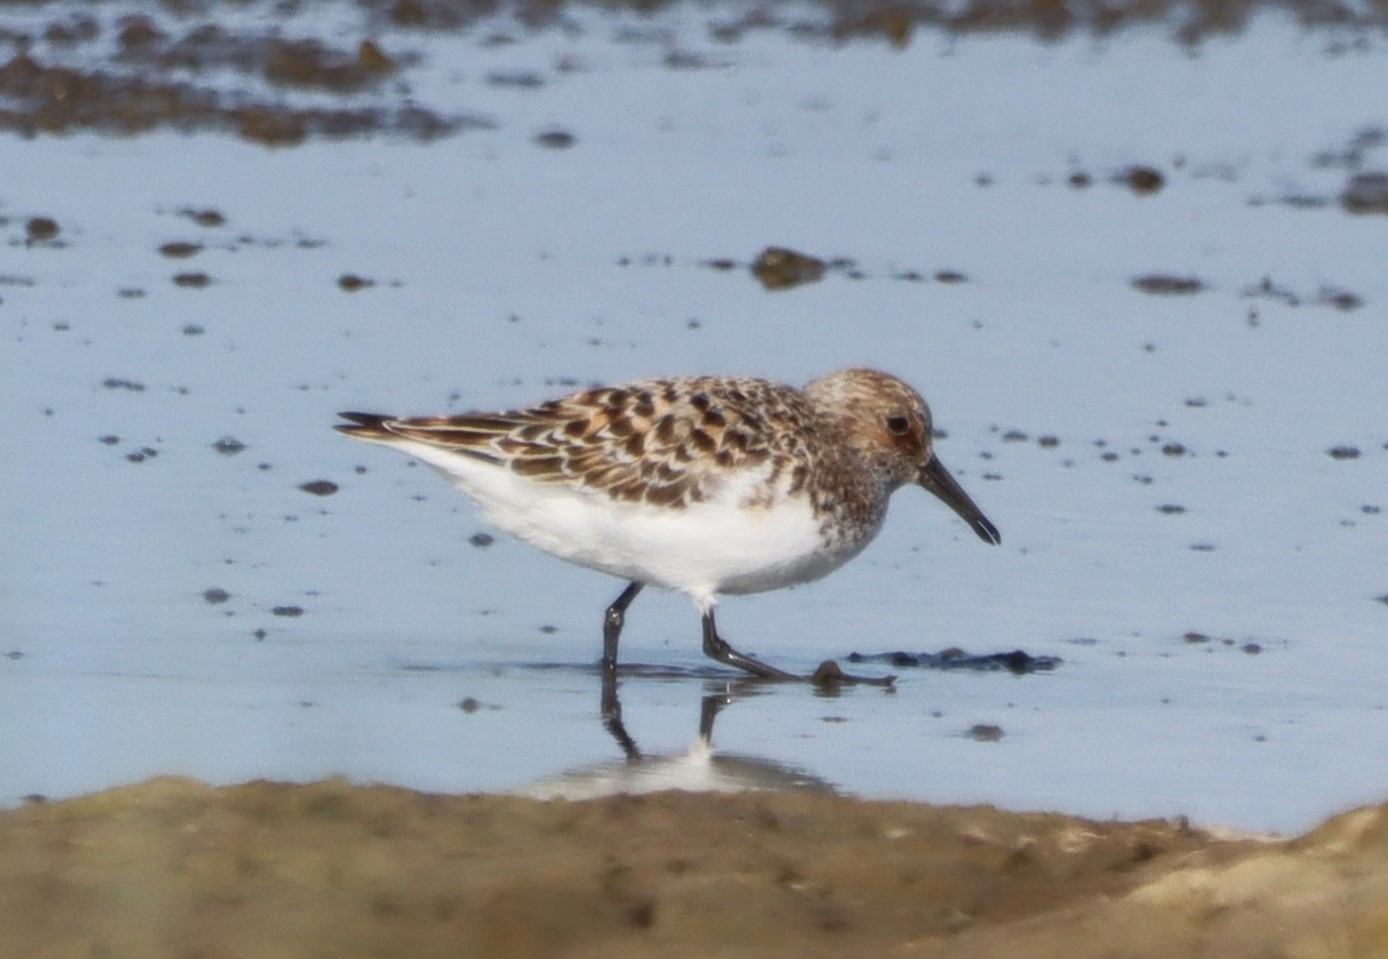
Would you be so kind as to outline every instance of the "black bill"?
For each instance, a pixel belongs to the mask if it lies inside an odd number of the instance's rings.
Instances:
[[[918,484],[931,492],[964,519],[981,539],[995,545],[1001,542],[1000,533],[952,476],[937,457],[932,456],[930,462],[920,470]]]

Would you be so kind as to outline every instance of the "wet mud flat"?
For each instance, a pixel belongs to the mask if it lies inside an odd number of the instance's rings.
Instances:
[[[304,785],[258,782],[217,789],[186,779],[158,779],[61,802],[36,802],[0,815],[0,950],[6,956],[498,956],[1066,956],[1374,956],[1388,954],[1388,805],[1345,812],[1298,839],[1219,838],[1178,821],[1096,822],[1055,814],[1015,814],[988,807],[940,807],[780,792],[714,796],[673,792],[568,803],[486,795],[446,796],[332,780]]]
[[[315,139],[350,139],[374,136],[429,142],[466,131],[496,129],[496,117],[413,103],[413,84],[426,59],[419,38],[479,31],[488,47],[514,44],[531,31],[576,27],[566,19],[572,5],[524,0],[504,3],[437,0],[342,0],[329,4],[246,2],[231,13],[225,6],[188,0],[149,6],[14,3],[12,21],[0,23],[0,131],[31,137],[86,131],[125,136],[160,130],[228,134],[269,146],[293,146]],[[1011,3],[1004,0],[972,0],[951,4],[896,4],[865,0],[832,0],[803,4],[709,5],[703,30],[718,44],[733,44],[750,33],[772,31],[816,42],[884,41],[901,50],[923,32],[961,37],[1017,33],[1052,42],[1071,37],[1104,37],[1126,29],[1156,27],[1187,47],[1244,31],[1258,14],[1271,11],[1309,30],[1382,30],[1385,16],[1382,4],[1269,0],[1262,3],[1231,4],[1199,0],[1148,0],[1142,3],[1058,2]],[[547,82],[538,74],[524,71],[491,74],[488,85],[524,90],[539,88]],[[711,67],[704,56],[672,49],[665,62],[672,70]],[[566,150],[576,139],[566,130],[550,130],[536,136],[540,146]],[[679,3],[611,3],[606,9],[650,15]],[[343,39],[341,25],[349,21],[356,37]]]

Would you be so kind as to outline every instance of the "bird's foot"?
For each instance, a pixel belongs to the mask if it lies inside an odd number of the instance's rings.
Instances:
[[[866,677],[845,673],[834,660],[825,660],[807,680],[820,690],[833,690],[845,685],[866,685],[890,688],[894,687],[896,675],[890,675],[883,677]]]

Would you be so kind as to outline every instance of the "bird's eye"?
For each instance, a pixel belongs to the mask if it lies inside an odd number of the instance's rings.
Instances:
[[[896,436],[906,436],[910,431],[910,422],[909,418],[903,415],[895,415],[886,418],[886,426],[889,432]]]

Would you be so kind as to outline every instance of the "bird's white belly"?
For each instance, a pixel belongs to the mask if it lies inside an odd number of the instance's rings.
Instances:
[[[819,579],[858,554],[876,532],[880,522],[858,536],[828,545],[806,495],[790,497],[773,507],[743,506],[726,498],[674,508],[610,499],[605,493],[576,490],[561,484],[539,483],[481,463],[475,469],[451,456],[447,462],[431,462],[481,505],[490,523],[561,559],[619,577],[678,590],[701,602],[710,602],[716,593],[744,594],[765,591]],[[429,462],[434,459],[418,449],[409,450]]]

